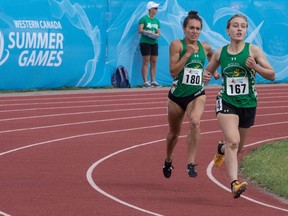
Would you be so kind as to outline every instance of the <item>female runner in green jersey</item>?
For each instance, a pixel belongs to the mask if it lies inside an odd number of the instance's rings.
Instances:
[[[208,43],[198,41],[202,27],[202,20],[199,16],[196,11],[191,11],[184,20],[183,25],[183,30],[186,37],[182,40],[175,40],[170,43],[170,73],[174,80],[168,96],[168,114],[169,130],[166,139],[166,156],[163,168],[163,173],[166,178],[170,178],[172,171],[172,155],[180,134],[182,123],[185,114],[185,112],[190,122],[189,132],[187,138],[188,151],[187,172],[189,177],[197,177],[197,172],[195,168],[195,161],[200,135],[200,121],[203,113],[206,100],[206,97],[203,84],[211,79],[211,73],[205,73],[203,68],[205,63],[206,57],[210,60],[213,53],[211,47]]]
[[[217,97],[216,108],[217,119],[226,141],[221,141],[218,145],[218,151],[214,158],[214,165],[219,168],[225,160],[226,167],[231,184],[231,191],[234,198],[239,198],[241,194],[246,190],[247,182],[238,182],[238,163],[237,156],[242,150],[248,134],[249,129],[254,123],[256,113],[257,99],[257,93],[255,87],[255,75],[256,73],[269,80],[275,80],[275,73],[272,67],[266,58],[263,52],[258,46],[244,42],[248,26],[247,19],[244,15],[236,14],[229,19],[225,30],[230,37],[230,44],[216,50],[210,62],[206,68],[207,71],[212,73],[221,65],[222,87]],[[221,77],[217,72],[213,73],[215,78]]]

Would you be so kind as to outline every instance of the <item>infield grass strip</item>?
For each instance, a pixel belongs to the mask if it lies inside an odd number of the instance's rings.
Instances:
[[[262,146],[251,151],[249,154],[245,155],[243,159],[240,164],[240,167],[245,178],[256,183],[261,187],[266,189],[271,192],[283,198],[288,199],[288,140],[282,140],[274,143],[269,143]]]

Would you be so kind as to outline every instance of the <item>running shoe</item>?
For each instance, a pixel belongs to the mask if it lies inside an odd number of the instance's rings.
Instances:
[[[231,185],[231,191],[233,195],[234,199],[239,198],[244,191],[246,190],[248,184],[247,182],[243,182],[241,183],[238,181],[234,181]]]
[[[170,178],[172,172],[172,168],[173,170],[174,168],[172,165],[172,160],[171,162],[167,162],[166,159],[163,166],[163,173],[166,178]]]
[[[218,144],[218,148],[217,153],[214,157],[214,166],[217,167],[221,167],[224,161],[224,153],[221,152],[221,150],[222,146],[226,143],[222,140],[220,140]]]
[[[187,165],[187,170],[188,174],[190,177],[194,177],[194,178],[198,176],[196,175],[198,175],[196,170],[195,167],[196,166],[198,166],[192,163],[190,163]]]
[[[157,87],[161,87],[163,86],[159,84],[155,81],[153,81],[152,83],[151,81],[151,86],[157,88]]]
[[[148,82],[144,82],[142,86],[144,88],[149,88],[153,86]]]

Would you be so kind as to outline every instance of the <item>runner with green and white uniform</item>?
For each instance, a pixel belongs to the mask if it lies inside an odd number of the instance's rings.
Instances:
[[[205,94],[204,85],[202,81],[203,75],[203,70],[206,59],[206,56],[203,48],[200,42],[196,41],[199,48],[198,52],[192,54],[189,58],[184,67],[178,75],[174,78],[171,89],[170,89],[168,97],[180,106],[185,110],[189,102],[190,102],[198,96]],[[184,49],[180,55],[180,60],[186,52],[187,46],[184,40],[180,40]]]
[[[251,108],[257,106],[257,93],[255,87],[255,71],[248,68],[245,63],[249,55],[249,43],[245,43],[243,50],[239,53],[235,55],[229,54],[227,50],[228,45],[223,47],[220,56],[222,80],[223,80],[222,84],[222,88],[219,93],[219,97],[227,103],[240,108]]]

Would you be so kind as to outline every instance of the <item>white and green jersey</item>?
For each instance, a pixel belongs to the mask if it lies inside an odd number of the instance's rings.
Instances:
[[[144,15],[139,21],[139,24],[143,24],[144,25],[143,30],[147,31],[151,31],[157,35],[158,29],[160,29],[160,22],[156,17],[152,18],[148,15]],[[155,44],[159,43],[157,39],[154,39],[142,34],[140,39],[140,43]]]
[[[193,53],[189,58],[186,63],[184,67],[181,71],[173,81],[170,91],[175,97],[184,97],[192,95],[197,92],[198,92],[202,89],[204,85],[202,81],[203,77],[203,68],[206,60],[206,56],[203,48],[201,43],[198,40],[197,42],[199,49],[198,53]],[[183,39],[181,42],[183,47],[183,51],[180,55],[180,59],[182,58],[186,51],[187,50],[187,46]]]
[[[226,102],[236,107],[241,108],[252,108],[257,106],[257,93],[255,87],[255,72],[247,67],[245,63],[249,55],[249,43],[245,43],[245,46],[241,52],[235,55],[227,53],[228,45],[224,46],[221,52],[219,62],[220,60],[222,79],[222,87],[219,93],[219,97],[221,98]]]

